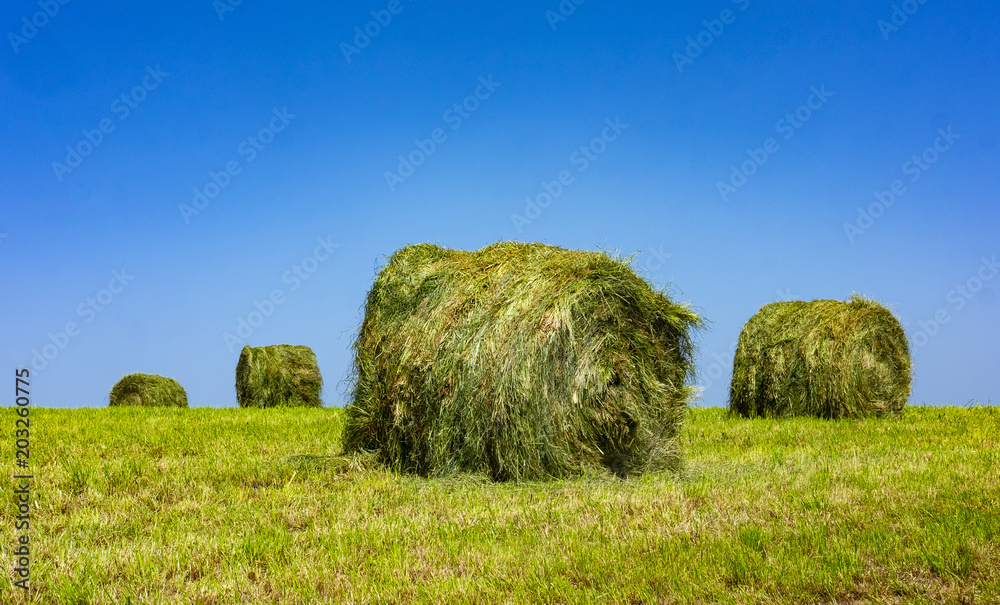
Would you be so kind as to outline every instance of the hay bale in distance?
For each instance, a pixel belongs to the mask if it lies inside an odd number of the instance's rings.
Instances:
[[[189,408],[185,390],[176,380],[158,375],[139,373],[133,373],[124,376],[114,385],[109,395],[109,406],[177,407]]]
[[[285,344],[260,347],[243,346],[236,370],[236,390],[239,406],[255,408],[284,407],[322,407],[320,392],[322,388],[322,379],[313,350],[306,346]]]
[[[882,304],[855,294],[848,302],[829,300],[778,302],[765,305],[745,325],[738,341],[730,391],[730,410],[747,417],[817,416],[830,419],[884,416],[901,412],[910,394],[911,370],[908,342],[900,322]]]
[[[677,304],[636,275],[626,263],[597,252],[572,251],[546,245],[502,242],[469,253],[426,244],[407,246],[396,252],[379,274],[367,298],[363,323],[355,342],[353,400],[345,407],[344,453],[370,452],[392,469],[436,477],[461,472],[482,473],[496,480],[538,479],[607,470],[622,475],[678,466],[677,435],[693,389],[685,384],[694,374],[692,332],[703,320],[685,304]]]

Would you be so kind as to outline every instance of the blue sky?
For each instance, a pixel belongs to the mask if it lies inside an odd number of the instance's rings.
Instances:
[[[569,248],[635,253],[635,268],[654,284],[693,304],[711,323],[698,337],[701,405],[726,405],[733,347],[744,322],[766,303],[783,299],[845,298],[856,291],[890,305],[912,339],[914,405],[1000,401],[1000,267],[1000,170],[1000,51],[995,43],[1000,7],[989,2],[773,2],[611,3],[600,0],[463,4],[408,0],[286,6],[256,1],[182,1],[152,6],[104,2],[8,1],[0,8],[0,133],[0,301],[2,366],[33,367],[34,404],[55,407],[103,406],[113,382],[131,371],[163,374],[181,381],[193,406],[234,406],[234,369],[241,344],[308,344],[320,359],[326,405],[341,405],[365,295],[385,257],[409,242],[472,250],[500,240],[537,241]]]

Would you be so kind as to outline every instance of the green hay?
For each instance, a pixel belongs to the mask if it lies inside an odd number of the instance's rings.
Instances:
[[[274,345],[262,347],[243,346],[236,370],[236,389],[239,406],[251,408],[290,407],[321,407],[322,379],[314,353],[309,347],[298,345]]]
[[[779,302],[766,305],[745,324],[738,342],[730,392],[730,410],[747,417],[816,416],[826,418],[861,418],[897,414],[904,408],[910,392],[911,370],[908,342],[899,321],[882,304],[854,294],[848,302],[826,300]]]
[[[180,407],[189,408],[185,391],[179,383],[173,379],[157,375],[138,373],[124,375],[113,387],[109,395],[109,406]]]
[[[677,304],[636,275],[625,262],[594,252],[571,251],[545,245],[505,242],[471,252],[450,250],[427,244],[407,246],[392,256],[368,295],[363,323],[355,343],[353,399],[345,409],[344,452],[372,452],[392,470],[442,477],[459,472],[482,473],[496,480],[534,479],[610,471],[622,475],[679,466],[678,430],[693,389],[684,383],[694,375],[691,331],[703,322],[687,305]]]

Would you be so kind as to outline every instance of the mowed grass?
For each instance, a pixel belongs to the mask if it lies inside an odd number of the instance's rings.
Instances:
[[[907,408],[901,418],[854,421],[738,419],[719,409],[692,409],[683,426],[684,471],[622,480],[607,475],[538,483],[495,484],[471,475],[438,481],[397,475],[338,457],[342,412],[336,409],[32,409],[32,470],[38,478],[33,491],[31,603],[523,603],[855,603],[1000,603],[1000,408]],[[12,569],[13,493],[5,480],[2,523],[5,568]],[[0,459],[12,463],[14,412],[5,410]],[[5,579],[0,586],[1,603],[23,602],[22,592]]]

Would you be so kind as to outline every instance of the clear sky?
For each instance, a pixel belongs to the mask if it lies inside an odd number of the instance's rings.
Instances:
[[[211,0],[147,4],[72,0],[7,0],[0,9],[0,281],[0,358],[13,379],[14,367],[33,366],[34,404],[55,407],[104,406],[113,383],[128,372],[173,376],[186,388],[192,406],[235,406],[234,371],[241,345],[308,344],[319,357],[326,405],[341,405],[366,292],[386,257],[407,242],[471,250],[501,240],[536,241],[568,248],[635,253],[635,269],[701,312],[711,323],[699,336],[701,405],[726,405],[734,344],[745,321],[766,303],[785,299],[846,298],[855,290],[892,308],[911,338],[914,374],[912,404],[1000,403],[1000,210],[1000,53],[997,3],[923,0],[865,2],[724,0],[705,2],[512,1],[476,3],[388,0],[333,4]]]

